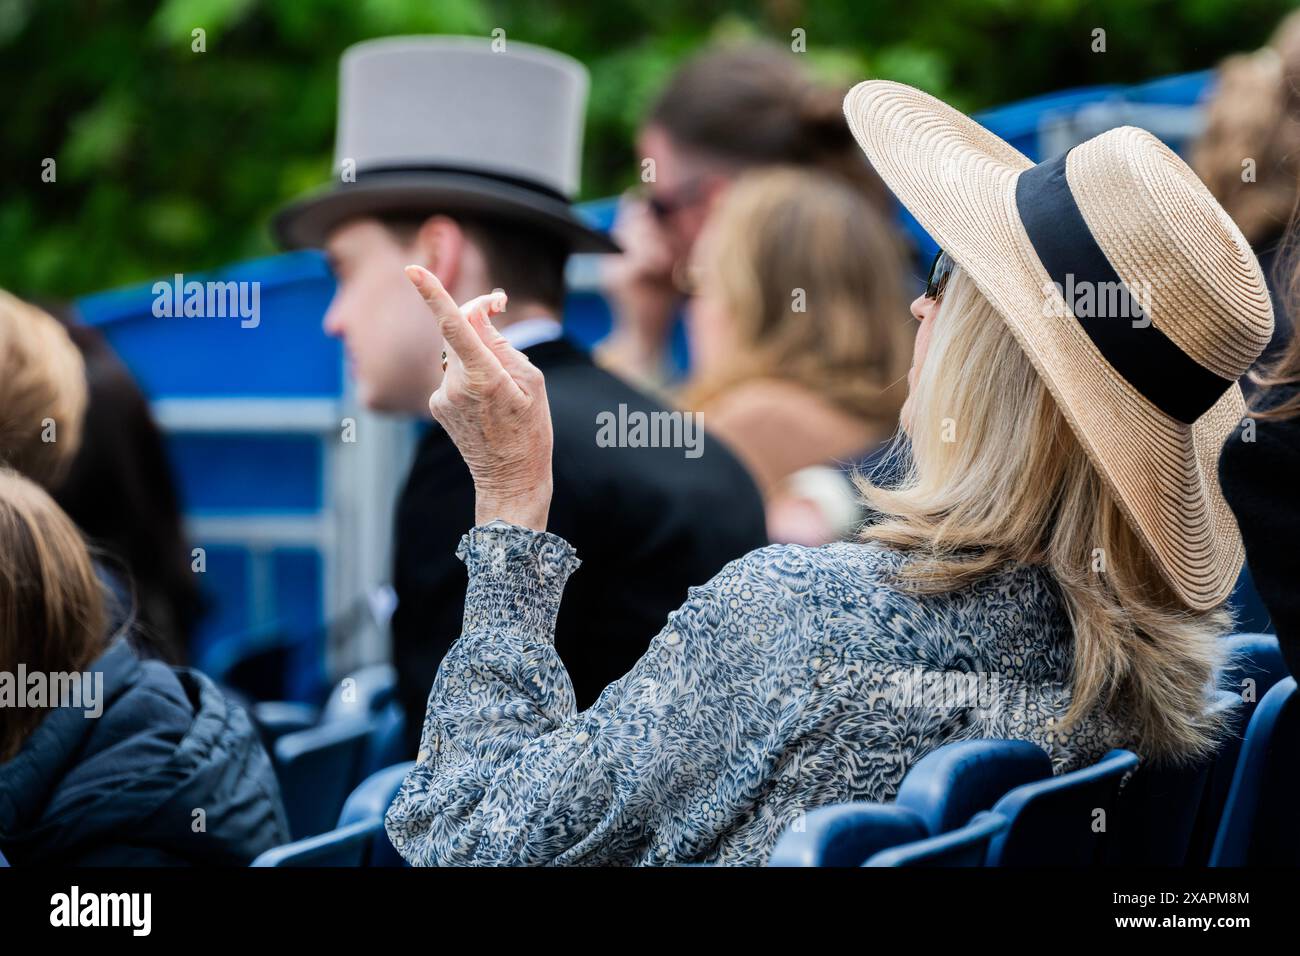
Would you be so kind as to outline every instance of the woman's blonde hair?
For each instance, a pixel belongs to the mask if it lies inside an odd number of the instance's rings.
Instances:
[[[898,240],[887,222],[858,191],[826,175],[788,168],[749,172],[730,189],[710,226],[708,274],[717,282],[724,309],[734,324],[735,341],[726,361],[684,389],[681,402],[696,409],[739,384],[762,379],[799,384],[858,418],[890,430],[896,420],[906,391],[897,386],[909,363],[911,331],[901,284],[902,262]]]
[[[1131,746],[1144,757],[1180,761],[1208,753],[1217,739],[1220,722],[1206,711],[1218,658],[1217,639],[1230,625],[1223,611],[1195,613],[1177,597],[1080,445],[1050,393],[1004,321],[960,268],[950,278],[907,411],[911,450],[902,483],[892,490],[858,479],[868,507],[880,517],[861,537],[911,553],[899,584],[920,594],[954,590],[1014,562],[1045,566],[1057,582],[1073,628],[1072,704],[1065,723],[1074,723],[1100,707],[1133,733]]]
[[[62,324],[43,311],[0,289],[0,465],[9,465],[46,488],[55,488],[66,473],[78,449],[87,399],[87,386],[83,358]]]
[[[1235,55],[1224,60],[1217,72],[1215,91],[1207,106],[1205,131],[1193,147],[1191,165],[1254,247],[1274,240],[1284,229],[1296,205],[1300,167],[1300,10],[1283,19],[1266,46],[1252,53]],[[1253,163],[1253,175],[1246,177],[1246,161]]]
[[[105,597],[87,547],[78,529],[43,489],[11,469],[0,467],[0,670],[14,675],[21,663],[30,672],[73,673],[85,670],[102,652],[106,625]],[[12,758],[46,714],[45,708],[9,708],[0,727],[0,762]]]

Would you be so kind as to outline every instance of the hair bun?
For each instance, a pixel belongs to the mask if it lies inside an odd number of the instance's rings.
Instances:
[[[823,147],[843,147],[851,143],[851,134],[843,113],[843,90],[819,84],[810,86],[801,98],[799,116],[805,135]]]

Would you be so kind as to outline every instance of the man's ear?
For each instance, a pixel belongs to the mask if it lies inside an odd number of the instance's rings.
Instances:
[[[420,227],[415,236],[415,244],[420,263],[436,275],[446,289],[451,289],[455,286],[463,266],[467,239],[459,224],[453,219],[444,215],[435,215],[428,218]]]

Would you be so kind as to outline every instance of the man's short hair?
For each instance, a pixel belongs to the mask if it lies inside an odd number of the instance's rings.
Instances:
[[[87,400],[84,360],[63,326],[44,311],[0,289],[0,462],[47,488],[56,488],[78,450]]]
[[[506,219],[476,215],[467,216],[449,214],[473,243],[482,251],[492,287],[505,290],[513,302],[535,302],[559,313],[563,309],[565,294],[565,266],[569,252],[563,240],[543,230]],[[436,212],[420,215],[382,216],[379,221],[405,241],[410,241],[426,221]]]

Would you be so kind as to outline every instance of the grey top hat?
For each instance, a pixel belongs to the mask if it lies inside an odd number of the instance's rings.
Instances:
[[[529,225],[556,236],[575,252],[619,252],[613,240],[582,222],[570,204],[578,189],[588,75],[581,63],[553,51],[509,40],[499,53],[485,37],[390,37],[356,44],[345,51],[341,60],[339,109],[335,154],[336,183],[281,209],[272,220],[275,237],[285,247],[320,247],[332,228],[359,215],[437,212],[497,217]]]

